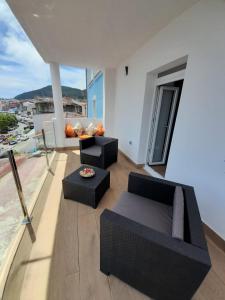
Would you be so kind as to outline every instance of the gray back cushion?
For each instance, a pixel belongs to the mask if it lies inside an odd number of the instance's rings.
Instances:
[[[80,151],[83,153],[91,156],[100,157],[102,153],[102,151],[101,153],[102,149],[101,146],[97,145],[93,145],[89,147],[82,150]]]
[[[172,232],[172,237],[175,238],[183,240],[184,238],[184,197],[182,187],[178,186],[175,189],[173,204],[173,213]]]

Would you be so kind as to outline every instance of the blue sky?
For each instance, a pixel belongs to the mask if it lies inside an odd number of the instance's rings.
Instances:
[[[21,93],[42,87],[51,84],[49,66],[42,59],[28,38],[9,8],[7,4],[4,0],[0,0],[0,97],[11,98]],[[61,74],[61,84],[69,86],[84,89],[86,84],[85,79],[85,69],[76,68],[67,66],[61,66],[60,70]]]

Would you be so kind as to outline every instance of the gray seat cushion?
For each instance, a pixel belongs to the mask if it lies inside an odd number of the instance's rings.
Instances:
[[[136,222],[146,226],[163,233],[171,236],[172,232],[172,207],[137,195],[132,193],[127,192],[123,192],[117,204],[112,210],[117,213],[131,219]]]
[[[86,154],[91,156],[100,157],[102,153],[101,146],[97,145],[92,145],[94,146],[91,146],[85,149],[81,150],[82,153]]]
[[[175,189],[173,204],[173,216],[172,233],[172,237],[175,238],[183,240],[184,238],[184,197],[182,188],[179,186],[178,185]]]

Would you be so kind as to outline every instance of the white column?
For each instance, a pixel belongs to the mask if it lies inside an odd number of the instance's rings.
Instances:
[[[55,125],[55,131],[56,147],[59,148],[64,147],[65,131],[64,132],[65,127],[64,118],[63,106],[62,97],[62,93],[60,79],[60,75],[59,64],[55,63],[51,62],[53,63],[50,63],[50,69],[52,85],[53,97],[54,106],[55,114],[54,127]]]
[[[108,136],[112,136],[113,138],[114,132],[114,114],[115,98],[116,78],[116,71],[115,69],[111,69],[107,68],[109,69],[105,69],[103,73],[104,77],[103,84],[103,120],[104,126],[106,130],[106,135]]]

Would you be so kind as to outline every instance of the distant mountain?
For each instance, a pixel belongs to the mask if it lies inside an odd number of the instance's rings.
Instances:
[[[16,96],[15,95],[15,99],[22,100],[29,99],[33,99],[36,97],[52,97],[52,86],[49,85],[40,89],[35,90],[23,93]],[[63,97],[69,97],[82,100],[87,98],[86,94],[86,90],[82,90],[75,88],[68,87],[66,86],[62,86],[62,93]]]

